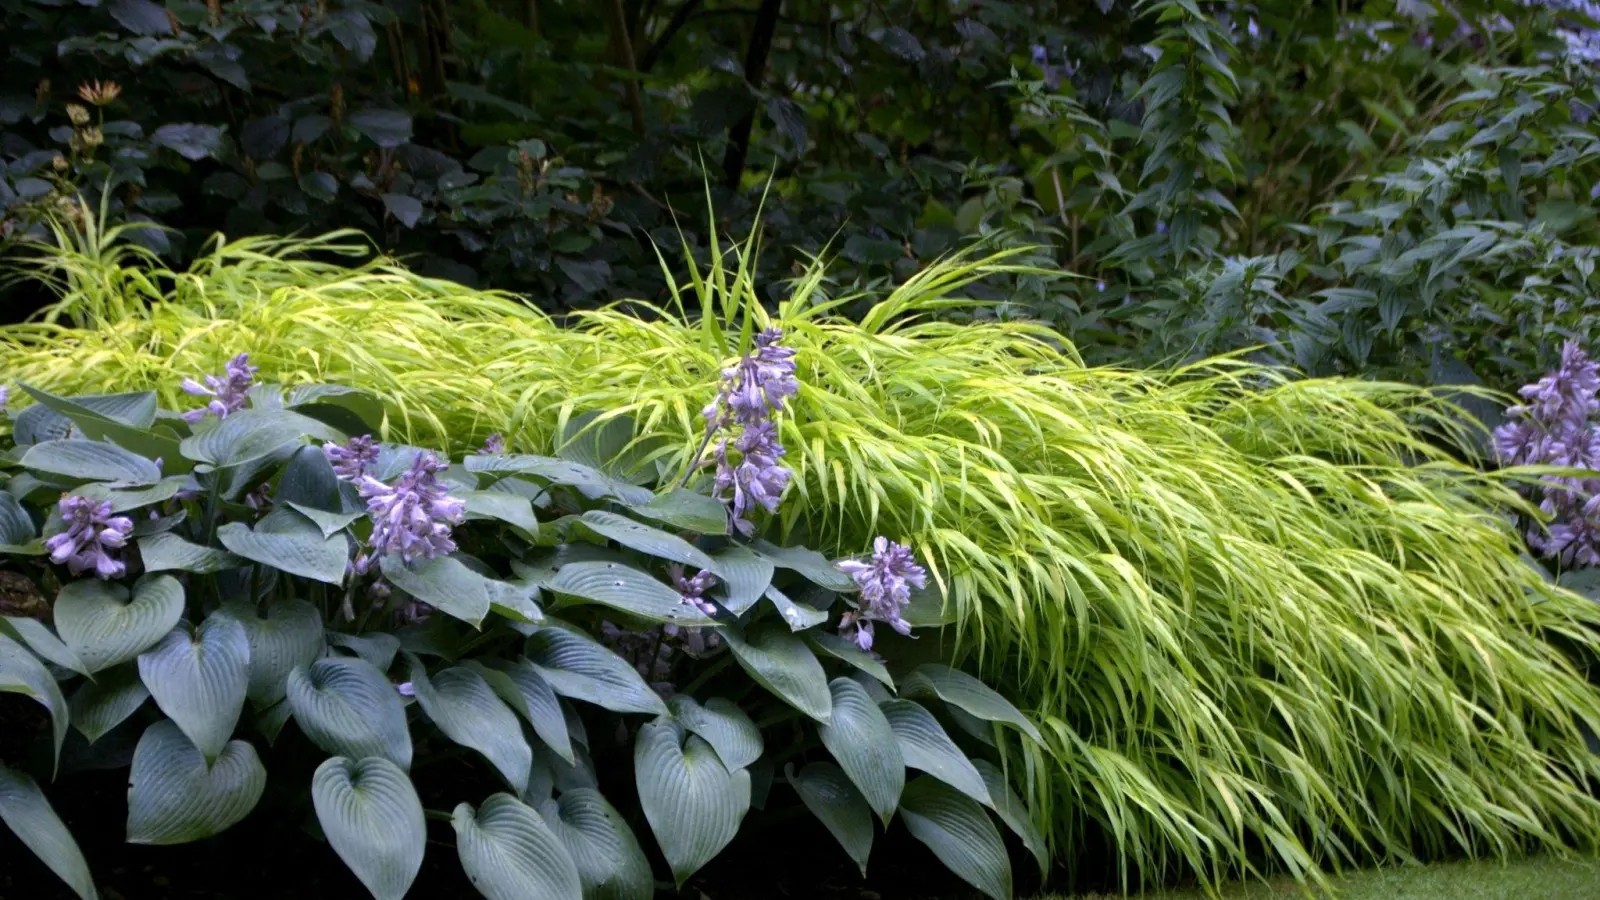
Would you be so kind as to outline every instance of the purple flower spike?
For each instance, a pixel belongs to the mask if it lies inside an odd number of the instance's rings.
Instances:
[[[85,497],[63,496],[58,507],[67,529],[51,537],[45,543],[53,563],[67,565],[71,574],[78,575],[91,570],[101,579],[120,578],[126,571],[125,563],[112,557],[107,549],[119,549],[125,546],[133,528],[132,519],[122,516],[113,516],[110,501],[96,502]]]
[[[451,526],[463,520],[464,501],[449,496],[447,489],[438,482],[437,474],[448,466],[430,452],[419,452],[408,471],[399,476],[392,486],[365,475],[357,484],[374,525],[370,541],[373,556],[398,555],[406,564],[418,559],[431,559],[454,551],[457,545],[451,538]],[[356,571],[364,571],[370,563],[370,559],[361,559]]]
[[[911,549],[880,536],[874,541],[874,551],[869,561],[845,560],[836,563],[837,568],[852,578],[860,592],[857,610],[846,613],[841,620],[842,630],[854,629],[854,633],[848,635],[863,651],[869,651],[873,643],[873,621],[886,622],[900,634],[910,634],[911,626],[903,617],[904,608],[910,601],[911,588],[921,589],[926,586],[926,570],[917,563]]]
[[[191,423],[199,421],[208,415],[214,415],[220,419],[243,408],[248,400],[248,392],[259,367],[249,365],[247,353],[241,353],[226,365],[223,377],[206,375],[202,384],[191,378],[185,378],[181,385],[182,390],[194,396],[210,398],[206,406],[184,413],[183,418]]]
[[[351,438],[345,445],[325,444],[322,451],[332,466],[336,476],[343,480],[355,482],[359,481],[365,476],[367,468],[376,463],[379,456],[379,449],[376,441],[369,434]]]
[[[747,516],[757,505],[770,513],[776,512],[782,494],[793,474],[777,462],[786,452],[779,441],[776,424],[768,419],[747,427],[733,445],[742,455],[736,467],[729,462],[727,440],[720,442],[716,451],[717,467],[715,487],[719,495],[731,490],[733,499],[731,511],[735,527],[745,535],[753,534],[754,526]]]
[[[723,371],[723,382],[716,399],[703,410],[709,436],[719,431],[724,432],[715,449],[716,472],[715,491],[720,498],[732,493],[730,513],[734,527],[745,536],[754,533],[754,524],[747,515],[757,507],[773,513],[793,474],[777,461],[785,454],[773,416],[784,408],[786,400],[799,391],[793,348],[782,347],[783,330],[772,326],[756,336],[754,349],[734,366]],[[741,455],[737,466],[729,460],[730,436],[735,428],[742,429],[737,438],[731,438],[732,447]]]
[[[710,429],[726,428],[732,422],[747,426],[762,421],[782,409],[787,398],[798,392],[799,384],[795,376],[794,350],[780,345],[783,335],[781,328],[770,327],[756,336],[754,349],[733,367],[724,370],[722,386],[717,397],[703,412]]]
[[[716,605],[704,597],[704,592],[716,584],[717,579],[712,573],[703,570],[691,577],[686,578],[680,566],[672,566],[671,572],[682,603],[692,607],[708,616],[716,615],[717,609]]]
[[[476,452],[479,455],[502,455],[506,453],[506,442],[504,436],[499,433],[494,433],[486,438],[482,448]]]

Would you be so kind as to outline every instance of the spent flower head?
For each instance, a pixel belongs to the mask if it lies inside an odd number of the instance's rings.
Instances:
[[[248,392],[260,367],[249,365],[248,353],[242,353],[227,363],[222,376],[205,375],[203,384],[191,378],[185,378],[181,385],[182,390],[193,396],[210,398],[206,406],[184,413],[183,418],[190,422],[196,422],[208,415],[214,415],[221,419],[243,408],[248,400]]]
[[[405,564],[420,559],[431,559],[454,551],[457,547],[451,536],[452,526],[464,518],[464,502],[449,495],[447,487],[439,482],[436,476],[448,466],[431,452],[419,451],[410,468],[390,485],[369,476],[362,476],[358,487],[374,526],[369,545],[374,556],[398,555]],[[364,553],[355,563],[355,570],[364,574],[372,560]]]
[[[703,570],[690,577],[686,577],[681,566],[673,565],[671,571],[675,586],[680,595],[680,602],[692,607],[708,616],[717,614],[716,604],[704,597],[705,592],[715,585],[717,580],[713,573]]]
[[[860,592],[858,608],[842,616],[841,626],[862,650],[870,650],[873,643],[873,622],[886,622],[900,634],[910,634],[911,626],[902,613],[909,603],[912,588],[920,589],[926,586],[926,570],[917,563],[912,549],[879,535],[874,542],[873,553],[868,560],[844,560],[836,563],[837,568],[852,578]]]
[[[62,496],[58,508],[66,528],[45,542],[51,561],[57,564],[66,564],[71,574],[76,575],[92,570],[101,580],[121,577],[126,571],[125,563],[111,555],[110,551],[124,547],[133,529],[133,522],[129,517],[112,515],[112,503],[78,496]]]

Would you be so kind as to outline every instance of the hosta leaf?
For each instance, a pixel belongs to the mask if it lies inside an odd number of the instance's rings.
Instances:
[[[695,533],[709,535],[723,535],[727,533],[727,512],[723,503],[711,497],[682,488],[674,488],[666,493],[656,495],[647,503],[630,506],[631,511],[640,516]]]
[[[710,744],[692,734],[680,743],[680,732],[672,723],[652,722],[641,727],[635,743],[635,770],[638,793],[645,816],[672,870],[678,887],[720,852],[734,838],[750,803],[750,778],[747,770],[728,771]]]
[[[168,500],[180,492],[190,480],[183,477],[167,477],[148,487],[128,489],[114,489],[103,483],[86,484],[76,489],[75,494],[99,502],[109,502],[112,513],[122,513]]]
[[[561,459],[527,455],[508,454],[504,455],[473,455],[465,457],[464,464],[467,472],[478,473],[530,475],[542,478],[554,484],[576,487],[590,500],[610,496],[628,504],[647,504],[653,497],[651,491],[612,477],[592,467]]]
[[[348,539],[341,533],[326,538],[315,523],[289,508],[278,508],[258,523],[254,530],[242,522],[229,522],[217,530],[218,540],[230,551],[244,558],[291,574],[334,585],[343,584],[349,558]]]
[[[270,746],[274,745],[283,728],[292,716],[292,709],[287,698],[257,715],[254,721],[256,728],[267,741]]]
[[[27,544],[39,535],[31,517],[15,496],[5,491],[0,491],[0,544],[15,546]]]
[[[391,666],[396,655],[400,649],[400,639],[386,632],[376,632],[360,635],[355,635],[330,631],[325,633],[325,638],[328,644],[347,650],[370,664],[381,672],[386,672]]]
[[[745,769],[762,755],[764,747],[759,730],[747,714],[731,701],[720,697],[710,698],[703,707],[688,695],[677,694],[667,702],[671,713],[688,731],[701,737],[711,744],[728,770]]]
[[[931,713],[913,701],[896,699],[881,704],[880,708],[890,725],[899,744],[906,766],[924,771],[979,802],[989,806],[992,802],[981,777],[971,762],[952,740]]]
[[[314,743],[329,753],[359,759],[369,756],[383,756],[408,771],[412,758],[412,743],[407,726],[404,706],[394,686],[370,663],[362,659],[328,657],[291,671],[287,684],[287,699],[300,729]]]
[[[58,684],[46,666],[23,646],[7,637],[0,635],[0,693],[17,693],[29,697],[44,706],[51,716],[53,744],[53,765],[59,762],[61,750],[69,725],[69,711],[67,702]]]
[[[905,782],[905,760],[891,725],[877,705],[861,686],[848,678],[836,678],[829,684],[834,711],[829,723],[818,727],[820,740],[886,826],[892,818]]]
[[[852,579],[836,568],[833,563],[819,553],[803,547],[780,547],[759,539],[751,545],[755,551],[779,567],[795,571],[813,583],[834,591],[850,591],[856,589]]]
[[[23,455],[21,464],[24,468],[77,481],[95,481],[112,482],[132,486],[151,485],[161,480],[161,473],[152,460],[110,443],[73,439],[47,441],[33,445]]]
[[[578,597],[652,621],[687,626],[705,626],[715,623],[695,608],[684,603],[678,592],[650,575],[624,563],[608,561],[589,561],[564,564],[545,583],[551,592]]]
[[[345,530],[350,524],[366,515],[365,511],[350,511],[346,512],[328,511],[296,502],[284,500],[279,501],[315,524],[325,538]]]
[[[402,900],[417,875],[425,853],[426,833],[423,808],[407,773],[384,757],[368,757],[356,760],[336,756],[318,766],[311,785],[312,800],[321,828],[330,845],[376,900]]]
[[[533,754],[524,737],[516,716],[497,695],[480,673],[464,665],[436,672],[431,679],[421,661],[412,655],[409,659],[409,674],[417,701],[427,715],[444,734],[457,744],[477,751],[493,764],[513,789],[520,794],[527,788]]]
[[[0,765],[0,818],[19,840],[70,888],[82,900],[96,900],[98,894],[86,861],[74,838],[31,777]]]
[[[384,421],[383,401],[369,391],[340,385],[311,384],[294,387],[286,398],[286,405],[301,413],[328,423],[352,435],[378,432]]]
[[[43,660],[80,674],[88,674],[84,664],[74,651],[43,623],[31,618],[6,616],[0,618],[0,635],[8,637],[26,646]]]
[[[825,761],[808,765],[796,775],[791,766],[786,766],[786,775],[806,806],[823,824],[855,863],[864,878],[874,837],[871,808],[844,773],[837,767]]]
[[[95,681],[84,681],[68,700],[72,724],[91,744],[131,716],[150,696],[148,690],[138,676],[137,666],[125,664],[99,674]]]
[[[736,615],[741,615],[765,594],[770,587],[775,568],[770,560],[741,545],[732,545],[715,553],[713,558],[716,564],[715,573],[726,588],[727,596],[724,606]]]
[[[667,713],[667,708],[660,698],[642,679],[634,668],[609,649],[580,633],[557,627],[542,627],[527,640],[527,658],[558,694],[591,703],[616,712],[633,712],[660,715]]]
[[[291,598],[274,601],[267,609],[265,618],[258,616],[254,604],[232,603],[224,605],[223,612],[239,621],[244,628],[249,644],[249,672],[247,696],[257,709],[263,709],[283,699],[286,693],[286,683],[289,672],[297,666],[308,666],[321,657],[324,647],[322,614],[310,602]]]
[[[921,777],[908,784],[901,800],[901,815],[913,836],[930,848],[945,866],[968,883],[995,900],[1010,900],[1012,893],[1012,879],[1008,856],[998,831],[983,808],[966,796],[934,778]]]
[[[447,614],[478,628],[492,607],[520,621],[531,622],[542,619],[528,588],[483,576],[452,555],[404,564],[397,555],[381,559],[382,574],[395,586]]]
[[[244,818],[257,804],[266,784],[266,772],[252,744],[241,740],[229,741],[211,765],[174,722],[164,720],[149,727],[140,739],[133,758],[128,796],[127,842],[138,844],[177,844],[199,840],[220,833]]]
[[[27,384],[19,384],[21,388],[41,404],[74,421],[82,430],[84,421],[95,423],[113,423],[134,430],[145,430],[151,428],[156,420],[158,405],[156,394],[150,391],[100,395],[91,395],[63,398]]]
[[[773,586],[768,586],[764,595],[772,604],[792,632],[799,632],[809,629],[826,621],[829,615],[826,611],[796,603]]]
[[[573,788],[563,792],[558,800],[548,800],[538,805],[539,813],[551,830],[561,841],[576,866],[583,888],[583,900],[651,900],[655,894],[655,886],[648,859],[623,818],[598,791],[588,788]]]
[[[573,751],[564,711],[554,690],[533,665],[525,660],[498,663],[490,671],[500,679],[486,677],[504,701],[528,721],[541,741],[569,764],[574,762]],[[502,684],[508,684],[514,696],[509,696]]]
[[[986,759],[977,759],[972,761],[983,780],[989,795],[994,802],[992,807],[1002,820],[1018,837],[1033,856],[1040,868],[1041,877],[1047,875],[1049,870],[1049,857],[1044,837],[1038,828],[1026,806],[1011,788],[1002,769]]]
[[[243,709],[250,670],[250,647],[244,626],[237,619],[218,613],[207,618],[192,637],[186,625],[176,628],[154,648],[138,657],[139,675],[158,707],[170,717],[210,762],[226,747]]]
[[[941,664],[927,663],[919,666],[902,681],[901,693],[909,697],[935,697],[982,720],[1007,724],[1017,728],[1037,743],[1043,740],[1036,726],[1002,696],[971,675]]]
[[[786,628],[772,623],[760,623],[742,635],[730,627],[721,631],[737,661],[759,683],[783,700],[817,721],[827,723],[830,714],[831,702],[827,678],[819,662],[801,639]]]
[[[128,590],[123,585],[91,579],[74,581],[63,587],[54,604],[55,625],[62,641],[70,647],[91,674],[133,659],[166,636],[178,623],[184,611],[184,592],[178,581],[167,575],[147,576],[135,583],[130,602]]]
[[[582,896],[581,882],[577,868],[560,840],[534,810],[508,794],[494,794],[475,812],[469,803],[458,804],[452,816],[462,865],[475,888],[489,900],[579,900]]]
[[[248,561],[224,550],[193,543],[169,531],[140,538],[138,542],[141,557],[148,572],[177,570],[200,574],[210,574],[247,565]]]
[[[692,566],[715,571],[715,563],[708,554],[678,536],[614,513],[592,510],[580,516],[585,526],[627,548],[635,550],[650,556]]]
[[[345,440],[345,434],[313,418],[284,409],[252,409],[235,412],[212,427],[182,441],[180,451],[184,457],[220,468],[244,468],[254,463],[275,457],[288,444],[309,436],[325,441],[340,442]]]
[[[805,634],[805,639],[813,648],[842,661],[865,673],[891,690],[895,690],[895,683],[884,665],[870,654],[862,650],[852,641],[827,631],[812,631]]]
[[[348,510],[343,500],[341,483],[321,447],[305,446],[298,449],[284,466],[274,493],[275,500],[292,506],[303,513],[309,508],[329,512],[349,512],[359,515],[363,510],[358,506]]]
[[[501,491],[463,491],[455,496],[464,501],[467,519],[493,519],[515,526],[530,534],[537,534],[540,527],[529,499]]]

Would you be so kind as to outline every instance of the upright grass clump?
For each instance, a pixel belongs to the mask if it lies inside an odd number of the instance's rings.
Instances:
[[[1002,257],[954,260],[923,272],[871,306],[858,325],[830,315],[846,298],[827,298],[820,268],[806,273],[777,314],[804,384],[781,423],[794,477],[782,524],[817,546],[856,554],[880,533],[911,546],[955,617],[941,650],[979,668],[1044,725],[1046,750],[1034,760],[1036,800],[1060,860],[1072,865],[1085,836],[1106,835],[1130,882],[1193,871],[1205,878],[1277,868],[1314,881],[1320,868],[1366,861],[1600,845],[1600,806],[1585,790],[1600,764],[1585,748],[1584,729],[1600,732],[1600,695],[1550,638],[1589,657],[1600,652],[1600,610],[1530,569],[1503,511],[1522,503],[1505,483],[1453,462],[1431,437],[1463,437],[1455,410],[1420,388],[1349,380],[1297,380],[1227,357],[1168,373],[1084,367],[1055,332],[1026,323],[947,324],[933,319],[970,281],[1009,265]],[[350,270],[296,258],[294,250],[354,252],[333,235],[314,244],[252,240],[219,244],[186,272],[143,272],[167,299],[122,300],[123,317],[83,319],[83,328],[37,323],[0,330],[0,372],[59,392],[173,387],[190,371],[214,369],[244,346],[267,378],[358,384],[388,397],[390,436],[464,450],[500,431],[520,450],[544,450],[579,413],[599,409],[632,416],[640,433],[664,438],[656,463],[686,473],[703,437],[701,409],[756,320],[724,332],[724,319],[751,294],[747,249],[721,256],[641,317],[615,307],[557,322],[510,299],[415,275],[382,259]],[[94,255],[67,249],[49,262],[64,293],[134,281]]]

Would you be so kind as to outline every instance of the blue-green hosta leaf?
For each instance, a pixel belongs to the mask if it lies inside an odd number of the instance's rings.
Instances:
[[[72,724],[91,744],[120,724],[140,708],[149,696],[148,690],[139,678],[136,666],[125,664],[99,674],[94,681],[85,680],[74,692],[68,701]]]
[[[357,760],[336,756],[319,765],[313,777],[311,791],[314,807],[324,835],[337,854],[377,900],[402,900],[419,871],[425,853],[426,831],[423,808],[407,773],[386,758],[373,756]]]
[[[343,533],[325,537],[318,525],[293,510],[280,507],[259,522],[253,530],[243,522],[229,522],[217,530],[218,540],[231,552],[246,559],[295,575],[334,585],[343,584],[349,558],[349,544]]]
[[[759,730],[747,714],[731,701],[720,697],[710,698],[703,707],[688,695],[678,694],[669,699],[668,705],[672,715],[690,732],[699,736],[711,744],[729,771],[748,767],[761,756],[764,746]]]
[[[128,589],[119,584],[90,579],[74,581],[63,587],[54,604],[55,625],[62,640],[77,656],[91,674],[134,659],[163,638],[177,625],[184,612],[184,592],[178,580],[166,575],[146,575],[135,584],[130,602]]]
[[[179,438],[168,432],[155,430],[156,398],[153,392],[74,398],[62,398],[24,384],[22,388],[46,407],[70,420],[83,435],[92,440],[109,441],[150,459],[163,458],[170,461],[170,472],[178,475],[191,467],[179,454]]]
[[[905,782],[906,762],[891,724],[874,701],[858,683],[848,678],[835,678],[829,685],[833,706],[832,718],[828,724],[819,726],[819,738],[886,827],[894,814]]]
[[[258,714],[255,718],[254,723],[258,731],[267,741],[269,746],[273,746],[282,730],[292,716],[292,707],[286,699]]]
[[[494,794],[476,812],[468,802],[457,806],[452,816],[462,865],[475,888],[489,900],[579,900],[582,896],[582,884],[577,868],[560,840],[534,810],[508,794]]]
[[[634,668],[609,649],[577,631],[551,626],[539,628],[527,641],[527,659],[558,694],[598,705],[615,712],[633,712],[660,715],[667,714],[667,708],[660,698],[643,680]]]
[[[404,706],[396,689],[377,668],[363,659],[328,657],[291,671],[287,683],[287,700],[301,731],[314,743],[329,753],[358,759],[370,756],[383,756],[408,771],[412,760],[412,743],[407,726]]]
[[[649,861],[623,817],[595,789],[578,787],[564,791],[558,800],[545,800],[536,807],[544,821],[562,843],[576,866],[582,886],[584,900],[651,900],[656,892]]]
[[[555,593],[578,597],[652,621],[692,627],[711,625],[713,621],[697,609],[684,603],[678,592],[650,575],[625,563],[610,561],[589,561],[564,564],[546,582],[547,588]]]
[[[35,404],[20,411],[13,417],[13,437],[18,450],[34,444],[66,438],[75,427],[69,419],[41,404]]]
[[[651,722],[641,727],[635,742],[635,774],[640,801],[646,817],[679,886],[714,857],[734,838],[750,804],[750,775],[745,769],[729,771],[709,743],[692,734],[682,740],[679,729],[670,722]]]
[[[531,502],[527,499],[504,491],[474,491],[461,491],[456,496],[464,502],[467,519],[487,519],[501,521],[521,529],[529,535],[537,535],[539,527]]]
[[[1036,726],[1002,696],[971,675],[941,664],[927,663],[919,666],[902,681],[901,693],[909,697],[935,697],[982,720],[1007,724],[1021,731],[1037,743],[1043,740]]]
[[[103,483],[86,484],[74,490],[74,494],[99,502],[109,502],[112,513],[121,513],[168,500],[184,489],[185,485],[191,483],[189,478],[178,476],[169,476],[148,487],[125,489],[117,489]]]
[[[895,683],[884,665],[870,654],[860,649],[854,642],[833,633],[821,630],[808,632],[804,636],[808,644],[814,649],[834,658],[842,661],[867,674],[884,686],[891,690],[895,690]]]
[[[365,390],[338,385],[315,384],[297,386],[291,390],[285,400],[287,406],[302,414],[315,418],[352,435],[377,433],[381,430],[385,417],[382,400]]]
[[[796,775],[791,765],[786,766],[786,775],[806,806],[824,825],[856,864],[865,878],[874,835],[871,808],[842,770],[830,763],[817,762],[808,765]]]
[[[258,710],[274,705],[285,697],[288,673],[298,666],[309,666],[322,656],[324,647],[322,614],[308,601],[293,598],[274,601],[267,608],[265,617],[258,616],[256,605],[243,603],[225,603],[222,613],[238,620],[244,628],[249,646],[249,672],[247,696]]]
[[[931,713],[913,701],[896,699],[879,705],[890,725],[899,744],[906,766],[926,772],[984,805],[992,803],[983,780],[971,762],[948,735]]]
[[[439,729],[455,743],[477,751],[496,767],[511,788],[519,794],[527,788],[532,758],[532,754],[516,717],[479,672],[464,665],[436,672],[431,679],[421,661],[412,655],[408,660],[410,678],[418,704]]]
[[[313,418],[286,409],[256,409],[252,408],[233,413],[212,427],[181,441],[180,452],[186,458],[220,468],[244,469],[260,461],[277,458],[287,445],[308,437],[330,442],[343,442],[346,436],[341,432]]]
[[[542,620],[542,615],[532,600],[531,591],[526,587],[486,577],[470,568],[461,560],[452,556],[442,556],[429,560],[419,560],[407,565],[395,555],[380,559],[383,574],[393,585],[449,615],[477,628],[492,609],[516,621],[535,622]]]
[[[364,511],[337,512],[324,510],[292,501],[280,501],[286,506],[317,525],[324,537],[331,537],[347,528],[350,524],[366,515]]]
[[[710,556],[681,537],[611,512],[592,510],[581,515],[582,522],[591,530],[618,543],[622,546],[654,557],[709,570],[716,571],[715,563]]]
[[[376,632],[360,635],[354,635],[329,631],[324,635],[328,644],[349,651],[356,656],[372,665],[381,672],[387,672],[401,646],[401,642],[397,637],[386,632]]]
[[[193,543],[169,531],[140,538],[138,542],[141,557],[147,571],[184,571],[199,574],[210,574],[247,565],[248,561],[224,550]]]
[[[256,805],[266,785],[266,772],[252,744],[241,740],[229,741],[211,765],[173,721],[164,720],[148,727],[136,748],[129,777],[127,837],[128,843],[164,845],[191,842],[218,834],[244,818]]]
[[[250,646],[244,626],[237,619],[218,613],[207,618],[192,637],[186,626],[179,626],[153,648],[138,657],[139,675],[158,707],[171,718],[208,761],[215,759],[227,745],[243,709],[250,670]]]
[[[309,445],[298,448],[283,467],[273,495],[276,501],[291,505],[303,513],[308,509],[359,514],[364,511],[359,504],[346,503],[346,492],[321,447]]]
[[[31,777],[0,765],[0,818],[22,843],[68,886],[82,900],[97,900],[98,894],[86,861],[74,838]]]
[[[819,662],[801,639],[785,627],[771,623],[759,623],[743,634],[732,628],[720,629],[735,659],[755,680],[781,699],[817,721],[827,723],[832,709],[827,678]]]
[[[21,465],[30,470],[75,481],[96,481],[113,482],[133,486],[152,485],[161,480],[161,473],[152,460],[109,443],[74,439],[45,441],[32,446],[23,454]]]
[[[29,514],[16,497],[7,492],[0,491],[0,544],[15,546],[25,545],[38,537],[38,532]]]
[[[985,759],[977,759],[972,762],[983,779],[987,790],[993,802],[993,808],[1000,818],[1018,837],[1036,860],[1042,877],[1049,873],[1049,857],[1044,837],[1026,806],[1012,789],[1000,767]]]
[[[505,702],[528,721],[541,741],[568,764],[574,763],[573,750],[564,711],[554,690],[533,665],[524,659],[514,662],[499,662],[494,664],[494,668],[485,670],[485,677]],[[478,664],[469,662],[470,667]]]
[[[920,777],[907,784],[901,800],[901,815],[912,835],[931,849],[944,865],[961,878],[994,900],[1010,900],[1012,893],[1012,875],[1005,847],[998,831],[983,808],[962,793],[931,777]]]
[[[709,496],[682,488],[675,488],[665,493],[656,495],[647,503],[630,506],[630,510],[640,516],[695,533],[709,535],[725,535],[727,531],[727,511],[723,503]]]
[[[64,398],[22,383],[23,390],[48,407],[56,405],[46,401],[57,401],[62,408],[57,410],[64,415],[80,413],[97,421],[118,423],[134,429],[149,429],[155,424],[158,411],[158,402],[155,393],[150,391],[76,396]]]
[[[60,753],[69,725],[69,711],[67,702],[58,684],[46,666],[22,645],[4,636],[0,636],[0,692],[22,694],[42,704],[51,715],[54,748],[53,765],[59,761]]]
[[[829,615],[826,611],[795,602],[773,586],[768,586],[764,595],[773,605],[783,620],[793,632],[805,631],[826,621]]]
[[[753,549],[778,567],[794,571],[815,584],[836,591],[851,591],[855,589],[854,583],[849,576],[838,570],[833,563],[819,553],[803,547],[780,547],[759,539],[752,544]]]
[[[736,615],[741,615],[759,600],[770,588],[775,568],[770,560],[741,545],[732,545],[714,554],[715,572],[726,590],[725,607]]]
[[[464,464],[467,471],[473,473],[529,475],[545,479],[553,484],[575,487],[590,499],[613,497],[627,504],[647,504],[653,497],[652,491],[628,483],[588,466],[562,459],[527,455],[508,454],[504,455],[473,455],[465,457]]]
[[[83,662],[47,625],[29,617],[0,617],[0,636],[6,636],[26,646],[43,660],[80,674],[89,674]]]

